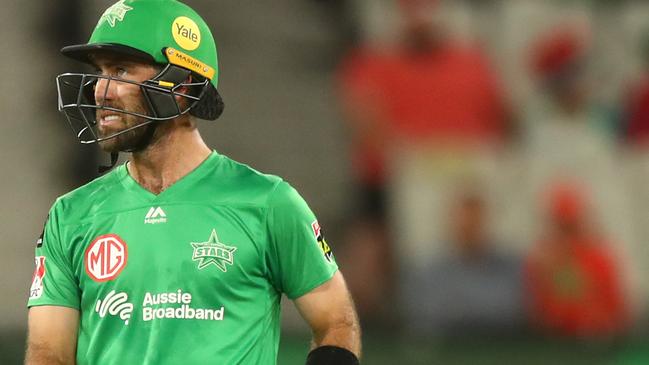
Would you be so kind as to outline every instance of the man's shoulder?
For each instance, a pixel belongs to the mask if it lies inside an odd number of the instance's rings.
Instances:
[[[125,168],[123,164],[104,175],[98,177],[76,188],[61,196],[59,199],[78,203],[87,202],[88,198],[99,193],[106,192],[118,182],[118,175],[121,169]]]
[[[284,179],[276,175],[262,172],[245,163],[239,162],[228,157],[222,155],[222,163],[212,172],[211,181],[208,185],[221,199],[225,199],[230,202],[238,201],[244,204],[267,206],[274,196],[283,194],[291,186]]]
[[[60,215],[67,216],[74,215],[74,212],[88,212],[95,205],[99,202],[106,202],[108,196],[111,190],[118,186],[118,175],[120,171],[124,166],[122,165],[110,172],[94,179],[58,197],[54,204],[53,209],[57,210]]]
[[[237,161],[225,155],[221,155],[223,163],[221,165],[220,173],[218,178],[229,178],[238,180],[240,182],[245,182],[251,184],[268,187],[276,185],[282,181],[282,178],[276,175],[266,173],[258,170],[245,163]]]

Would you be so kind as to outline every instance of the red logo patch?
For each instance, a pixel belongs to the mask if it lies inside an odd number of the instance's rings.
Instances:
[[[41,297],[43,290],[43,279],[45,275],[45,256],[35,256],[35,266],[36,264],[35,270],[33,274],[32,283],[30,289],[30,299],[36,299]]]
[[[101,282],[112,280],[118,276],[126,265],[127,259],[127,245],[118,235],[112,234],[108,234],[97,237],[88,247],[85,252],[84,259],[85,268],[86,272],[94,281]]]
[[[319,238],[321,234],[321,228],[317,220],[311,224],[311,225],[314,235],[316,239],[320,239]]]

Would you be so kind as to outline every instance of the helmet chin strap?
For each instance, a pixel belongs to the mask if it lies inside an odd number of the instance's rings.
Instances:
[[[105,173],[111,170],[116,164],[118,160],[119,156],[119,152],[111,152],[110,155],[110,163],[107,165],[99,165],[98,168],[98,172],[100,175]]]

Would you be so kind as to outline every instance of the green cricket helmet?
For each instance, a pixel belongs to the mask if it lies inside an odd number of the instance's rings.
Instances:
[[[193,9],[176,0],[120,0],[105,11],[100,18],[87,44],[66,46],[60,51],[66,56],[88,64],[93,64],[93,54],[107,52],[160,65],[161,71],[154,77],[141,83],[111,76],[81,73],[68,73],[57,76],[58,103],[59,110],[64,112],[74,132],[82,143],[93,143],[108,139],[129,131],[155,122],[173,119],[187,113],[202,119],[216,120],[223,111],[223,102],[217,90],[218,80],[218,66],[216,46],[210,30],[205,22]],[[106,80],[106,93],[110,83],[125,83],[139,86],[149,111],[145,113],[115,108],[104,102],[96,104],[94,88],[100,79]],[[138,116],[147,119],[144,123],[108,136],[98,136],[96,116],[98,110],[106,110]],[[187,102],[179,103],[183,99]]]

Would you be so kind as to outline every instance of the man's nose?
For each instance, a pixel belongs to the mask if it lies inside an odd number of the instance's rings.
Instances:
[[[95,100],[97,105],[103,105],[107,101],[111,101],[114,97],[116,82],[108,78],[98,78],[95,88],[94,92]]]

